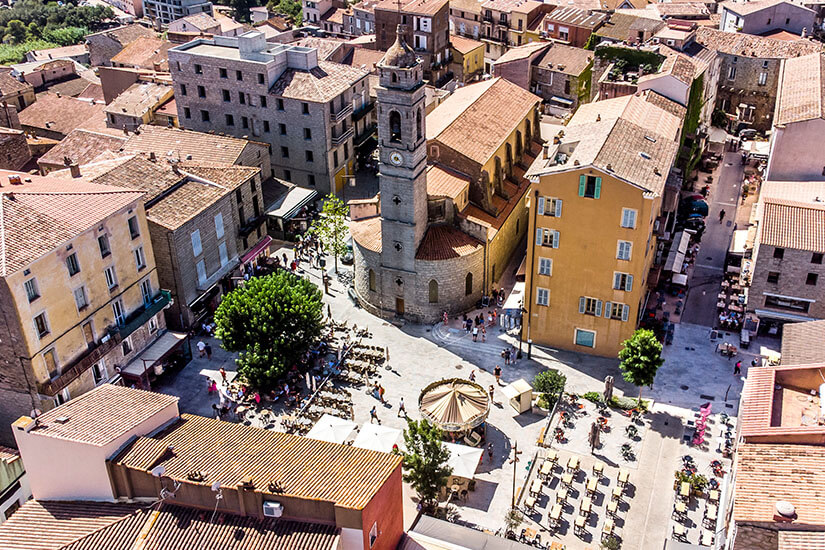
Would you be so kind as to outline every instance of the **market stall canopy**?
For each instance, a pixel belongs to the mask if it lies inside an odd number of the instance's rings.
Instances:
[[[687,274],[680,274],[674,273],[672,276],[671,281],[674,285],[687,286],[688,278]]]
[[[733,232],[729,249],[729,253],[742,256],[745,252],[749,229],[738,229]]]
[[[525,288],[525,282],[516,282],[514,285],[512,290],[506,300],[503,307],[503,311],[507,313],[514,314],[521,311]]]
[[[691,235],[696,232],[686,230],[675,233],[665,264],[664,271],[673,271],[677,273],[681,272]]]
[[[452,476],[462,477],[468,479],[473,478],[484,451],[483,449],[450,443],[443,443],[442,445],[450,451],[450,457],[447,462],[448,467],[452,468]]]
[[[354,447],[372,450],[387,453],[391,453],[394,446],[401,447],[402,431],[398,429],[380,425],[365,423],[361,428],[353,444]]]
[[[349,437],[356,427],[355,423],[339,417],[328,414],[324,414],[306,435],[307,438],[334,443],[343,444]]]
[[[317,197],[317,191],[294,186],[285,193],[276,199],[274,203],[270,205],[266,213],[268,216],[287,220],[292,218],[299,212],[301,208],[308,204]]]
[[[460,379],[447,379],[433,383],[423,390],[419,399],[419,406],[422,416],[434,423],[444,431],[461,431],[475,427],[483,423],[490,411],[490,399],[488,393],[479,385],[471,381]]]
[[[151,345],[142,352],[123,368],[121,374],[128,375],[139,378],[149,369],[180,345],[187,337],[186,333],[167,331]]]
[[[519,379],[503,388],[502,392],[509,401],[511,405],[519,414],[531,409],[531,405],[533,388],[523,379]]]

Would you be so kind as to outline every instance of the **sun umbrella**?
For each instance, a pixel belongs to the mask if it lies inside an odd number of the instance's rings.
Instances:
[[[419,406],[422,416],[434,423],[444,431],[461,431],[475,427],[483,423],[490,411],[490,398],[486,390],[476,383],[461,379],[447,379],[433,383],[424,389],[419,398]]]
[[[345,442],[355,428],[356,424],[348,420],[325,413],[305,436],[309,438],[318,440],[341,444]]]
[[[354,447],[362,448],[376,451],[388,453],[392,452],[394,446],[400,446],[402,430],[380,425],[365,423],[361,428],[353,444]]]

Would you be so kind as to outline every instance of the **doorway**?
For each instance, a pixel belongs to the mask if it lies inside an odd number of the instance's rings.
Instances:
[[[405,303],[403,298],[396,297],[396,315],[402,318],[405,312]]]
[[[82,324],[82,329],[85,341],[89,349],[95,347],[95,343],[94,334],[92,326],[91,321],[89,321]]]

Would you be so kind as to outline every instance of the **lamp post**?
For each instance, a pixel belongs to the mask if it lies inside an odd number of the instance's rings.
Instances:
[[[516,503],[516,486],[517,468],[517,464],[519,461],[519,456],[522,452],[518,450],[518,444],[517,440],[514,444],[514,456],[511,461],[513,465],[513,475],[512,492],[511,507],[515,509]]]

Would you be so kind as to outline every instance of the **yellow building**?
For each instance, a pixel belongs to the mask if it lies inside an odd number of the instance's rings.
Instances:
[[[63,179],[0,171],[0,334],[0,421],[5,427],[0,432],[0,441],[12,441],[9,426],[16,416],[31,414],[32,409],[48,410],[104,382],[116,380],[120,368],[124,368],[165,332],[162,309],[170,302],[168,292],[161,291],[142,200],[143,192],[90,183],[82,178]]]
[[[529,212],[530,234],[526,262],[526,317],[521,337],[536,344],[612,357],[616,356],[623,341],[633,334],[647,296],[647,279],[656,251],[654,223],[661,210],[665,184],[678,150],[678,142],[655,131],[657,118],[652,116],[641,120],[618,117],[605,117],[568,127],[545,148],[527,173],[531,181]]]
[[[484,55],[485,47],[483,42],[458,35],[451,35],[451,50],[453,58],[451,64],[451,69],[459,81],[466,83],[475,79],[484,72]]]

